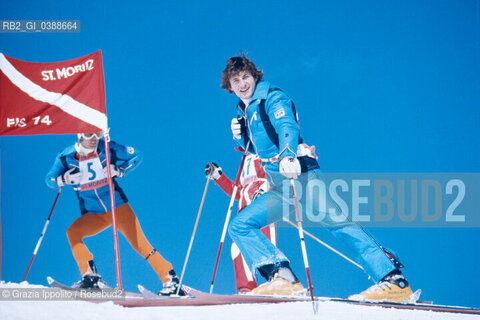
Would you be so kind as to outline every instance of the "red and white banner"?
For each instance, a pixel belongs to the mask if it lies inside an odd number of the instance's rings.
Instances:
[[[37,63],[18,60],[0,53],[0,136],[51,134],[65,134],[97,132],[101,130],[107,131],[107,123],[103,66],[101,50],[91,54],[71,60],[49,63]]]

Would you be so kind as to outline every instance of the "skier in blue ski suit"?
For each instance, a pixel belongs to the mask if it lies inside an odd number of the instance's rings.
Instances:
[[[73,285],[78,288],[98,288],[98,283],[101,278],[94,263],[93,256],[84,243],[83,239],[97,234],[112,225],[113,221],[109,187],[106,169],[106,156],[103,132],[78,134],[78,142],[66,148],[57,156],[53,165],[46,176],[46,182],[49,187],[56,188],[71,185],[76,192],[80,207],[81,216],[72,223],[67,230],[67,236],[75,259],[83,279]],[[143,156],[137,149],[121,145],[112,141],[109,145],[110,157],[110,166],[115,195],[115,219],[117,228],[121,232],[136,251],[146,259],[155,271],[163,284],[163,288],[158,294],[165,295],[176,294],[179,283],[179,280],[170,262],[164,259],[157,250],[153,248],[144,234],[140,224],[123,191],[118,184],[116,180],[123,177],[141,163]],[[185,295],[185,291],[179,290],[180,295]]]
[[[294,103],[282,90],[266,81],[262,80],[263,72],[258,70],[250,59],[244,56],[230,58],[222,75],[222,88],[234,93],[241,99],[237,106],[238,116],[232,120],[232,130],[234,138],[245,144],[250,139],[252,152],[257,154],[264,162],[271,189],[258,198],[231,221],[228,232],[238,246],[252,270],[257,270],[272,282],[280,278],[294,284],[299,282],[290,268],[287,257],[262,234],[260,229],[282,218],[286,211],[291,216],[295,217],[295,209],[290,192],[290,179],[294,179],[297,190],[301,189],[303,193],[302,213],[305,217],[307,208],[314,217],[323,214],[325,217],[320,223],[351,250],[355,259],[378,284],[352,298],[402,301],[411,294],[408,283],[399,270],[402,265],[393,255],[382,247],[358,225],[346,217],[340,223],[328,213],[328,208],[337,208],[332,200],[327,196],[327,212],[321,212],[319,193],[315,188],[307,188],[307,184],[316,184],[325,189],[325,184],[322,180],[318,163],[312,149],[304,144],[300,136],[298,120]],[[260,294],[276,294],[268,281],[254,292]],[[380,288],[383,294],[369,294]],[[311,205],[306,204],[306,198]]]
[[[103,213],[111,211],[110,193],[108,183],[106,180],[101,179],[97,184],[104,184],[101,187],[88,190],[81,190],[80,184],[73,185],[79,200],[81,214],[90,213]],[[47,174],[45,180],[46,184],[53,189],[58,187],[56,179],[67,171],[76,168],[72,174],[79,171],[78,145],[71,145],[64,149],[56,158],[54,164]],[[113,141],[109,143],[109,147],[111,154],[111,163],[115,165],[122,177],[130,172],[142,162],[143,158],[143,154],[136,149],[118,144]],[[115,194],[115,207],[118,207],[128,202],[126,195],[120,187],[115,179],[113,179]],[[103,138],[98,145],[98,157],[103,166],[106,162],[105,148]],[[92,164],[86,168],[92,181],[98,180],[97,177],[101,173],[96,170]]]

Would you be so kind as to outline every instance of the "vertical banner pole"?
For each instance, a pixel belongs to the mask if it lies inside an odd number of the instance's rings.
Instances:
[[[118,289],[122,289],[122,285],[120,265],[119,245],[118,240],[118,234],[116,221],[115,208],[114,189],[113,182],[111,174],[110,161],[110,156],[109,143],[110,139],[108,130],[106,131],[104,140],[105,142],[106,164],[108,180],[109,185],[111,205],[112,223],[114,243],[115,257],[116,270],[117,282]]]

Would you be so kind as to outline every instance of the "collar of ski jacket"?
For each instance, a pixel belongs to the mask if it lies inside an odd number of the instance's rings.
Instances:
[[[75,148],[78,154],[83,155],[88,155],[95,152],[97,150],[93,148],[87,148],[83,146],[81,142],[77,142],[76,144],[75,142]]]
[[[268,81],[262,80],[260,80],[257,84],[254,92],[250,100],[249,105],[250,105],[256,100],[263,100],[267,99],[267,96],[271,85]],[[240,104],[238,104],[243,112],[245,112],[245,105],[241,99],[239,103]]]
[[[100,139],[96,149],[87,149],[89,150],[93,150],[87,154],[81,152],[81,147],[80,149],[81,144],[78,142],[73,145],[73,147],[76,152],[75,156],[75,160],[79,160],[81,155],[87,156],[96,152],[99,156],[104,150],[102,147],[104,143],[103,137],[102,139]]]

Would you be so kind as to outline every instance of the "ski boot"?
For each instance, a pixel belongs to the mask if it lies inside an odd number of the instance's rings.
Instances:
[[[72,288],[81,289],[100,289],[98,282],[102,279],[100,275],[98,274],[85,274],[80,281],[76,282],[72,287]]]
[[[353,295],[348,298],[352,300],[363,301],[386,301],[401,302],[408,301],[411,295],[412,295],[412,291],[406,279],[403,275],[399,269],[393,271],[386,276],[380,281],[366,290],[358,294]]]
[[[268,270],[271,270],[269,278],[269,281],[263,284],[252,290],[252,294],[259,295],[285,295],[289,296],[294,295],[305,295],[306,291],[302,285],[299,280],[292,271],[290,267],[288,262],[281,262],[280,264],[263,266],[259,271],[263,275],[268,274]]]
[[[179,279],[174,270],[173,269],[169,271],[169,281],[165,282],[163,285],[163,289],[158,292],[158,295],[165,296],[186,296],[187,294],[181,287],[179,291],[178,289],[179,287]]]
[[[89,267],[89,271],[82,276],[82,280],[79,281],[72,285],[72,288],[81,289],[100,289],[98,283],[102,278],[100,274],[98,274],[98,271],[95,265],[93,260],[89,260],[91,261],[88,261]]]

